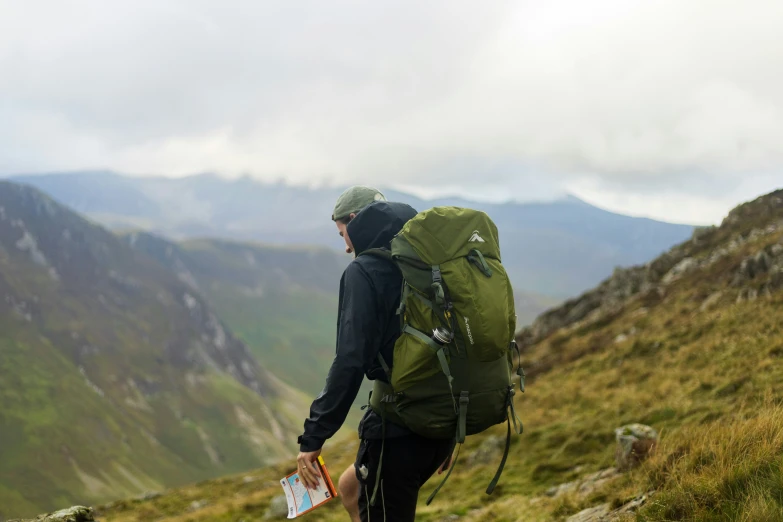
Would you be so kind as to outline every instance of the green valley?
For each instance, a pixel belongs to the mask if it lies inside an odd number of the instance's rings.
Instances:
[[[179,279],[206,297],[222,319],[249,347],[260,363],[288,383],[315,396],[320,391],[333,356],[336,327],[337,294],[342,271],[351,258],[322,247],[280,247],[220,240],[190,240],[177,243],[143,232],[134,232],[124,236],[127,243],[164,264],[177,274]]]
[[[32,514],[68,503],[93,503],[243,470],[288,458],[296,449],[296,439],[309,399],[260,365],[247,348],[215,314],[205,298],[158,261],[130,247],[113,234],[88,221],[33,188],[0,181],[0,427],[0,518]]]

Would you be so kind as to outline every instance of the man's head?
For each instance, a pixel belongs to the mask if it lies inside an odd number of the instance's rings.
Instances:
[[[335,205],[332,215],[332,219],[336,224],[339,233],[344,240],[346,245],[346,253],[352,253],[354,249],[346,228],[349,222],[366,206],[376,201],[386,201],[385,196],[377,189],[360,185],[356,185],[349,188],[340,195]]]

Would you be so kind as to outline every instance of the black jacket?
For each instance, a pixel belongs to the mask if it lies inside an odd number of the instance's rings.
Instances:
[[[399,318],[396,313],[400,298],[402,277],[396,266],[388,260],[369,255],[359,256],[365,250],[378,247],[390,248],[390,242],[406,222],[418,213],[411,206],[401,203],[381,201],[367,206],[348,224],[347,231],[357,256],[344,271],[340,284],[337,326],[336,354],[327,377],[325,387],[311,405],[310,415],[304,424],[304,433],[299,437],[300,451],[307,452],[321,448],[325,441],[334,435],[343,424],[365,376],[371,380],[380,379],[387,382],[386,375],[377,360],[379,350],[388,364],[392,364],[393,346],[400,333]],[[368,407],[359,428],[361,438],[381,438],[381,422],[379,416]],[[387,423],[386,438],[410,434],[404,427]]]

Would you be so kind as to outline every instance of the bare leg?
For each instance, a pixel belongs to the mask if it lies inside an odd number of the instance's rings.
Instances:
[[[338,484],[339,493],[344,507],[348,513],[352,522],[361,522],[358,503],[360,491],[360,485],[356,476],[356,472],[352,463],[340,477]]]

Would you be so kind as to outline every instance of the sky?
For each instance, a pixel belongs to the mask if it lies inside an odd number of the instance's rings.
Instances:
[[[0,174],[106,168],[132,175],[182,176],[202,172],[312,185],[357,183],[399,186],[422,195],[458,195],[491,200],[543,200],[573,194],[599,206],[624,213],[692,224],[718,223],[734,205],[783,186],[783,3],[778,0],[683,0],[413,1],[184,0],[116,2],[96,0],[0,0]]]

